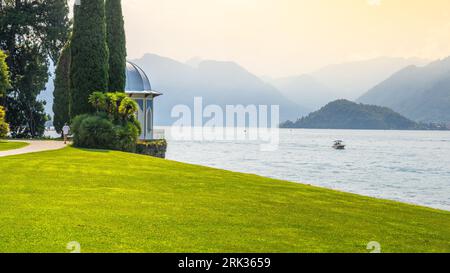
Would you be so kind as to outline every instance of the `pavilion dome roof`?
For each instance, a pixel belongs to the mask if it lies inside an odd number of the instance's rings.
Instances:
[[[126,66],[126,84],[125,91],[139,92],[140,91],[144,92],[145,91],[151,91],[152,89],[149,79],[146,74],[140,67],[135,64],[131,62],[127,61]]]
[[[152,90],[151,84],[149,79],[145,72],[137,65],[127,60],[126,67],[126,85],[125,89],[126,93],[137,93],[137,94],[141,93],[152,94],[157,96],[162,94]]]

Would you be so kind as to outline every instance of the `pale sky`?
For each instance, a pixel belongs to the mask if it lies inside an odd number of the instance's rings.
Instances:
[[[257,75],[268,75],[274,77],[293,75],[311,71],[329,64],[366,59],[382,56],[399,57],[419,57],[429,59],[443,58],[450,55],[450,0],[445,0],[122,0],[126,27],[128,55],[130,59],[141,57],[144,53],[154,53],[181,61],[185,61],[193,57],[227,61],[235,61]]]

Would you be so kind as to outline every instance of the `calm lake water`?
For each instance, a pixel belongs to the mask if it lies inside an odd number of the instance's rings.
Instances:
[[[412,203],[441,209],[450,210],[450,132],[410,131],[368,131],[346,130],[280,130],[280,141],[279,150],[272,152],[261,152],[259,143],[248,141],[182,141],[171,139],[170,130],[166,128],[166,136],[169,142],[167,158],[173,160],[241,172],[254,174],[350,192],[370,196]],[[333,141],[341,138],[348,145],[346,150],[338,151],[331,148]]]

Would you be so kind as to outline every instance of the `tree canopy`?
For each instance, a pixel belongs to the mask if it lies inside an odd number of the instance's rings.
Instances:
[[[70,121],[70,68],[71,56],[70,43],[67,43],[62,52],[57,65],[55,75],[54,86],[54,90],[53,94],[54,98],[53,110],[54,114],[53,124],[57,132],[60,133],[64,124]]]
[[[70,84],[71,88],[70,113],[72,118],[80,114],[91,113],[95,111],[94,107],[88,102],[88,98],[93,91],[106,92],[108,89],[109,71],[109,55],[106,40],[105,5],[104,0],[91,0],[87,1],[82,1],[80,5],[75,5],[75,16],[71,44]]]
[[[124,22],[121,4],[121,0],[106,0],[106,14],[107,36],[107,42],[109,50],[109,91],[124,91],[126,82],[126,55],[127,57],[126,48],[126,38],[124,28]]]
[[[32,1],[22,0],[2,1],[0,8],[0,49],[5,50],[8,56],[6,61],[10,70],[11,86],[4,98],[4,103],[7,109],[7,121],[9,122],[12,136],[17,137],[34,137],[42,135],[44,131],[44,125],[47,117],[44,111],[44,101],[37,101],[37,96],[44,89],[48,79],[49,60],[56,61],[63,46],[67,42],[70,25],[67,2],[63,0],[36,0]]]

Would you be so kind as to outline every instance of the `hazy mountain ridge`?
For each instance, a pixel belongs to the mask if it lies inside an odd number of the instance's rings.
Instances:
[[[295,118],[300,114],[304,114],[310,111],[307,109],[294,103],[282,95],[276,88],[271,85],[266,83],[237,64],[233,62],[225,62],[204,60],[196,64],[196,67],[167,58],[152,54],[146,54],[142,58],[132,61],[141,66],[148,75],[151,81],[153,89],[165,94],[155,100],[155,120],[157,124],[167,125],[172,123],[174,119],[170,117],[172,108],[176,105],[182,104],[192,107],[194,101],[194,97],[202,97],[204,105],[214,104],[222,106],[224,110],[226,105],[280,105],[280,117],[282,120]]]
[[[294,77],[289,77],[272,80],[271,83],[282,93],[288,98],[298,104],[305,105],[313,110],[317,110],[325,104],[329,102],[338,98],[337,91],[330,88],[320,83],[311,76],[306,74]]]
[[[448,103],[441,98],[446,95],[446,86],[449,86],[443,76],[448,72],[442,71],[442,64],[438,61],[426,66],[432,68],[431,76],[423,78],[422,67],[407,65],[413,63],[425,63],[426,61],[414,58],[408,59],[383,57],[365,61],[331,65],[310,74],[276,79],[267,78],[263,80],[234,62],[227,62],[208,60],[204,60],[198,57],[190,59],[184,63],[168,58],[152,54],[146,54],[141,58],[133,61],[143,68],[148,75],[155,90],[165,93],[165,95],[157,98],[155,104],[155,123],[161,125],[167,125],[175,121],[170,116],[173,106],[180,104],[192,107],[194,97],[202,97],[204,104],[216,104],[220,106],[241,104],[246,105],[280,105],[281,120],[295,119],[312,111],[319,109],[329,102],[340,98],[349,99],[361,89],[386,76],[375,84],[374,88],[361,98],[361,102],[390,107],[399,112],[409,117],[424,116],[420,108],[416,109],[414,103],[408,100],[411,95],[416,96],[428,110],[428,115],[437,116],[446,111]],[[39,97],[47,101],[47,112],[51,113],[51,107],[53,99],[53,79],[51,79],[46,89]],[[389,85],[389,92],[373,92],[379,88],[384,88]],[[407,89],[409,92],[392,92],[391,89]],[[394,101],[402,101],[401,105],[390,105]],[[352,88],[350,93],[341,86]],[[434,86],[439,90],[435,92],[430,88]],[[427,118],[412,119],[430,121]],[[414,109],[418,113],[411,113]]]
[[[436,61],[424,67],[410,66],[396,73],[385,81],[380,83],[358,99],[359,102],[372,104],[389,107],[411,119],[423,122],[450,122],[450,57],[445,59]]]
[[[314,110],[320,109],[324,105],[329,102],[340,98],[345,99],[354,100],[381,82],[387,79],[393,74],[406,67],[413,65],[425,65],[428,61],[416,58],[399,58],[381,57],[362,61],[352,62],[330,65],[309,74],[305,74],[298,76],[294,76],[277,79],[273,79],[267,78],[266,80],[275,86],[288,98],[297,103],[305,106]]]
[[[430,129],[441,129],[430,125],[419,124],[386,107],[382,107],[373,105],[358,104],[347,100],[336,100],[326,105],[318,111],[312,113],[307,116],[297,120],[296,122],[287,121],[280,126],[283,128],[303,128],[326,129],[364,129],[387,130],[407,130]]]
[[[373,87],[390,77],[391,75],[408,66],[415,65],[419,66],[426,65],[429,61],[417,58],[404,58],[380,57],[374,59],[330,65],[323,68],[315,72],[311,73],[312,77],[322,84],[331,88],[337,91],[340,98],[345,98],[351,100],[356,99]]]

